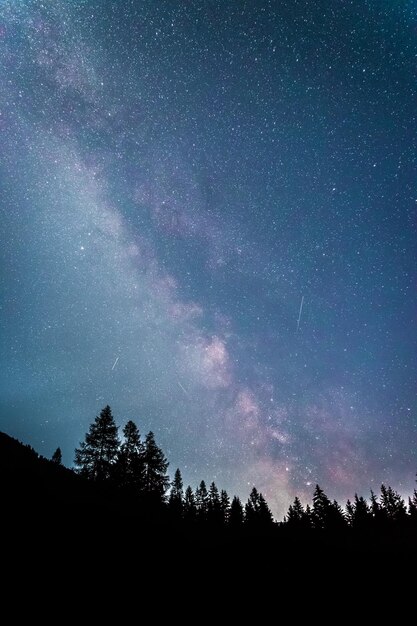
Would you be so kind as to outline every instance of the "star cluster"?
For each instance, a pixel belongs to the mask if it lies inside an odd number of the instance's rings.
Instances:
[[[202,477],[244,497],[253,483],[265,494],[279,518],[295,495],[308,497],[317,481],[332,497],[346,498],[387,481],[405,494],[412,490],[417,463],[416,207],[416,109],[417,21],[412,2],[392,3],[369,0],[253,2],[89,1],[4,0],[0,6],[0,149],[1,280],[0,428],[30,443],[48,457],[59,444],[69,465],[75,448],[98,411],[108,402],[120,424],[134,418],[143,432],[152,429],[171,462],[194,487]]]

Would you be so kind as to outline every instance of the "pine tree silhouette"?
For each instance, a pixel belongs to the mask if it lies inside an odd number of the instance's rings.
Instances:
[[[209,489],[208,498],[208,503],[207,518],[209,522],[213,525],[218,526],[222,523],[222,515],[220,497],[218,489],[214,482],[212,482]]]
[[[51,458],[52,461],[58,465],[62,465],[62,453],[60,447],[58,447],[53,454]]]
[[[178,468],[175,473],[173,482],[171,484],[171,489],[169,497],[169,507],[173,517],[177,520],[181,519],[183,514],[184,499],[183,484],[181,473]]]
[[[309,529],[313,528],[313,517],[311,508],[309,504],[307,504],[305,510],[305,517],[306,527],[311,528]]]
[[[248,500],[245,506],[245,522],[248,527],[257,527],[261,526],[264,527],[272,525],[273,519],[272,514],[266,501],[262,494],[258,492],[254,486]]]
[[[256,523],[256,517],[258,502],[258,495],[257,488],[253,487],[248,500],[245,506],[245,523],[249,526],[254,526]]]
[[[354,507],[350,499],[348,499],[346,505],[345,510],[346,508],[346,512],[345,514],[347,522],[349,526],[353,526],[354,515],[355,513]]]
[[[412,524],[417,524],[417,490],[414,490],[413,495],[412,497],[409,497],[408,502],[409,514]]]
[[[337,501],[331,502],[319,485],[316,485],[313,497],[312,519],[313,527],[319,530],[335,530],[344,526],[345,522],[342,510]]]
[[[238,496],[234,496],[230,507],[230,511],[229,518],[228,522],[230,527],[235,530],[239,529],[243,526],[244,522],[244,511],[243,506]]]
[[[145,485],[145,447],[141,439],[139,431],[135,423],[132,420],[128,421],[123,430],[124,440],[120,448],[115,465],[114,473],[117,484],[122,487],[130,490],[138,495],[143,492]]]
[[[169,478],[166,474],[167,469],[169,464],[163,452],[156,444],[153,432],[149,432],[145,440],[145,448],[143,457],[144,461],[144,488],[146,495],[156,502],[163,502],[165,497],[165,493],[169,485]]]
[[[80,474],[95,481],[100,481],[110,479],[112,468],[115,462],[119,448],[120,443],[117,435],[118,428],[115,423],[110,407],[107,405],[95,419],[85,436],[85,440],[75,452],[75,464]]]
[[[370,505],[370,509],[372,517],[376,520],[379,517],[380,513],[380,508],[376,494],[371,490]]]
[[[271,526],[273,522],[273,518],[272,513],[262,493],[259,493],[259,497],[258,501],[259,505],[258,514],[258,518],[261,525],[265,527]]]
[[[298,497],[295,497],[294,502],[289,508],[287,513],[286,520],[288,527],[296,531],[306,530],[311,527],[310,521],[310,517],[309,513],[305,510]]]
[[[366,500],[361,496],[359,498],[356,492],[353,504],[348,500],[346,507],[346,518],[349,525],[353,528],[360,529],[364,529],[369,527],[372,517],[370,508]]]
[[[227,493],[223,488],[221,491],[220,497],[220,501],[221,519],[223,524],[227,524],[229,518],[230,510],[230,499]]]
[[[188,486],[185,492],[184,501],[184,520],[188,523],[195,523],[197,516],[197,509],[194,494],[191,486]]]
[[[380,508],[386,521],[399,523],[404,521],[406,516],[406,507],[404,501],[398,492],[389,486],[387,488],[383,483],[381,487]]]
[[[196,490],[195,495],[195,499],[197,511],[197,516],[200,522],[204,522],[207,520],[208,508],[209,500],[206,485],[204,480],[202,480],[199,486]]]
[[[347,522],[342,508],[336,500],[333,500],[329,513],[326,526],[327,530],[331,531],[336,532],[341,530],[347,526]]]

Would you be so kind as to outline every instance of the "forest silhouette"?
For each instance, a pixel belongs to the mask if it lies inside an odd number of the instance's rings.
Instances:
[[[239,544],[255,540],[265,546],[277,545],[281,549],[302,551],[325,546],[330,550],[336,545],[371,551],[400,552],[415,549],[417,534],[417,490],[407,502],[393,487],[382,484],[378,495],[371,491],[369,500],[357,494],[343,506],[328,497],[319,484],[315,487],[311,504],[304,506],[297,496],[282,521],[275,521],[265,497],[254,486],[245,504],[236,496],[232,496],[212,482],[208,486],[203,479],[196,488],[184,486],[180,469],[176,469],[172,481],[168,475],[168,461],[151,431],[143,439],[135,422],[129,420],[124,427],[121,438],[110,407],[106,406],[95,419],[75,453],[75,469],[63,467],[61,448],[56,449],[50,461],[39,455],[29,446],[25,445],[0,432],[0,471],[2,478],[2,503],[12,527],[30,519],[32,531],[38,524],[44,534],[55,531],[60,525],[79,529],[81,534],[93,525],[102,529],[108,528],[141,531],[145,538],[175,533],[187,546],[196,541],[218,541]]]

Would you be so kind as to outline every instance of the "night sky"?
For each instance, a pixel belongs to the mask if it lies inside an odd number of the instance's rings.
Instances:
[[[413,489],[417,467],[417,247],[416,224],[417,196],[417,13],[415,1],[371,0],[190,1],[160,0],[0,0],[0,249],[1,263],[0,428],[49,457],[59,444],[65,464],[72,465],[74,449],[103,405],[110,404],[119,425],[133,418],[143,434],[152,429],[169,459],[171,476],[179,465],[185,482],[195,486],[202,478],[246,498],[253,484],[262,490],[279,518],[296,494],[308,500],[317,481],[330,496],[343,500],[387,482],[407,496]]]

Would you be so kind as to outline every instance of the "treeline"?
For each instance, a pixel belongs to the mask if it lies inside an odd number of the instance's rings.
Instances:
[[[106,406],[91,425],[83,441],[75,452],[75,464],[77,473],[96,484],[110,486],[132,501],[149,510],[155,511],[176,524],[199,526],[264,529],[282,528],[299,533],[322,531],[334,533],[350,528],[366,532],[381,529],[417,527],[417,490],[409,500],[407,506],[401,495],[389,486],[382,485],[379,497],[371,491],[370,501],[357,495],[342,508],[335,500],[331,501],[318,484],[315,488],[311,505],[304,507],[297,496],[290,507],[284,521],[278,524],[274,522],[270,509],[263,495],[254,487],[245,506],[237,496],[230,498],[225,490],[219,490],[214,481],[208,487],[203,479],[194,491],[191,486],[184,487],[180,469],[176,470],[173,481],[169,479],[167,472],[169,464],[163,452],[156,443],[153,432],[149,432],[143,441],[135,423],[129,420],[123,429],[123,437],[121,441],[110,407]],[[57,463],[61,463],[61,454],[58,448],[52,459]]]
[[[225,490],[220,491],[214,482],[207,486],[203,479],[194,491],[190,485],[184,489],[181,473],[178,468],[171,483],[167,473],[169,463],[160,447],[156,443],[154,434],[150,431],[143,441],[136,424],[129,420],[123,429],[123,440],[119,439],[118,430],[110,408],[106,406],[91,425],[83,441],[75,452],[75,464],[78,474],[99,485],[104,483],[119,490],[123,495],[141,503],[143,507],[164,510],[173,522],[185,522],[189,524],[207,524],[214,527],[226,525],[235,528],[245,524],[249,526],[273,526],[273,516],[263,495],[254,487],[247,502],[244,506],[236,495],[231,499]],[[58,448],[53,457],[56,462],[60,462],[60,452]]]
[[[417,491],[414,490],[413,496],[408,499],[408,508],[400,494],[391,487],[382,484],[379,498],[372,490],[369,502],[363,497],[355,494],[353,502],[348,500],[345,507],[341,507],[337,501],[331,501],[320,487],[316,485],[313,496],[312,506],[308,505],[304,508],[297,496],[290,507],[283,523],[287,528],[299,531],[317,530],[321,531],[336,532],[348,527],[360,531],[383,530],[398,527],[404,527],[417,526]]]

